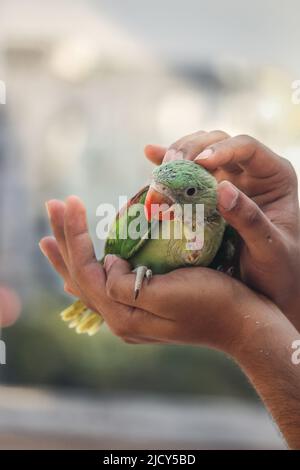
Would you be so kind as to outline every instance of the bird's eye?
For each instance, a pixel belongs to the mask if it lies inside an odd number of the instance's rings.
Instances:
[[[194,196],[196,192],[197,191],[195,187],[190,187],[186,189],[186,195],[192,197],[190,196]]]

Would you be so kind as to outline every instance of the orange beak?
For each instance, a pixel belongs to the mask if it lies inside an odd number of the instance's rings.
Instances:
[[[150,187],[147,194],[145,202],[145,213],[147,221],[149,222],[154,219],[159,220],[174,220],[174,214],[173,210],[170,210],[172,205],[174,204],[173,201],[164,194],[163,194],[151,187]]]

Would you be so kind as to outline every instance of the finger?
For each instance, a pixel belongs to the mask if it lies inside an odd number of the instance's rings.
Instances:
[[[73,290],[88,307],[97,310],[91,302],[83,293],[77,283],[76,279],[71,275],[69,267],[69,260],[68,249],[66,240],[64,227],[66,206],[64,202],[57,200],[48,201],[46,205],[50,220],[52,228],[59,250],[69,272],[70,277],[72,277],[71,283],[67,282],[65,284],[65,291],[73,294]]]
[[[169,342],[166,338],[170,338],[170,343],[173,333],[174,335],[174,322],[160,318],[147,311],[137,308],[133,308],[114,301],[114,308],[107,309],[105,319],[109,327],[114,334],[127,342],[138,344],[156,344]]]
[[[93,245],[88,232],[85,208],[79,198],[72,196],[67,199],[66,204],[64,224],[65,237],[68,251],[68,266],[71,277],[79,288],[81,293],[80,297],[87,306],[92,306],[92,310],[98,311],[104,318],[108,325],[114,333],[120,336],[127,333],[129,321],[132,317],[130,308],[110,300],[106,293],[106,276],[103,268],[97,260],[94,252]]]
[[[194,133],[187,135],[186,135],[179,139],[169,146],[163,160],[165,162],[176,160],[184,159],[185,157],[185,153],[187,150],[189,145],[191,145],[192,141],[198,138],[203,135],[207,134],[208,133],[202,130],[201,130]]]
[[[87,298],[91,299],[93,303],[105,305],[105,296],[101,296],[101,292],[105,293],[105,274],[102,267],[96,258],[92,242],[88,232],[85,208],[79,198],[75,196],[70,196],[66,202],[64,225],[64,230],[68,254],[68,265],[71,276]]]
[[[47,211],[54,236],[57,241],[59,250],[66,264],[67,264],[68,260],[67,246],[66,243],[64,231],[65,203],[61,201],[57,200],[49,200],[46,204]]]
[[[185,137],[179,140],[170,146],[164,157],[164,162],[173,160],[180,159],[194,160],[197,156],[200,153],[208,146],[212,144],[223,140],[229,138],[228,134],[222,131],[217,130],[209,132],[199,131],[195,133]]]
[[[64,290],[74,296],[79,297],[81,295],[80,291],[73,282],[71,278],[66,264],[59,250],[57,242],[55,238],[51,237],[45,237],[40,241],[39,245],[42,252],[49,261],[52,266],[64,280]]]
[[[223,181],[218,186],[218,210],[227,222],[236,229],[244,241],[251,254],[260,259],[260,261],[266,258],[269,260],[274,254],[281,244],[281,236],[278,230],[255,203],[231,183],[227,181]]]
[[[96,306],[96,311],[100,312],[113,332],[119,336],[127,334],[129,320],[132,320],[131,308],[115,302],[107,296],[106,287],[106,276],[103,268],[96,258],[92,242],[88,232],[85,208],[79,198],[75,196],[71,196],[66,200],[65,221],[65,235],[69,258],[69,268],[71,276],[79,287],[85,304],[88,302]]]
[[[117,301],[133,307],[139,307],[145,310],[149,310],[154,313],[156,313],[155,305],[155,301],[149,293],[148,287],[152,286],[156,283],[156,277],[152,278],[150,283],[147,285],[147,289],[142,287],[138,299],[134,299],[134,289],[136,274],[132,272],[132,270],[128,262],[114,255],[106,255],[104,263],[107,279],[106,286],[109,297]]]
[[[147,145],[144,149],[145,156],[153,163],[157,165],[160,165],[166,152],[167,148],[162,146],[156,145]]]
[[[214,143],[204,150],[194,161],[200,164],[210,171],[212,171],[227,164],[227,168],[237,165],[246,170],[249,175],[258,178],[262,178],[271,177],[283,171],[287,171],[287,164],[285,160],[281,158],[261,143],[252,137],[240,135],[236,137],[230,138],[218,143]]]
[[[143,285],[137,300],[133,301],[134,276],[130,273],[127,263],[114,257],[114,259],[107,273],[107,281],[108,295],[116,301],[131,306],[136,303],[136,310],[151,310],[160,321],[156,321],[151,329],[147,320],[144,336],[140,331],[141,336],[151,337],[156,339],[167,338],[171,340],[178,336],[178,324],[187,324],[187,331],[194,312],[189,310],[189,304],[198,306],[199,316],[199,321],[206,318],[206,313],[212,300],[217,312],[222,309],[225,301],[232,298],[232,292],[233,280],[221,273],[207,268],[182,268],[163,275],[155,275],[148,284]],[[216,297],[215,293],[221,291],[224,295]]]
[[[71,284],[65,283],[64,286],[64,291],[69,294],[75,297],[79,297],[80,299],[81,294],[78,290],[73,288]],[[95,309],[89,306],[89,308],[93,310],[93,311],[97,311]],[[86,306],[88,306],[87,304]]]
[[[148,284],[145,279],[137,299],[134,296],[134,288],[136,275],[132,271],[130,265],[124,260],[113,255],[106,256],[104,265],[107,277],[107,293],[110,298],[118,302],[150,312],[161,319],[169,321],[175,321],[169,312],[171,312],[170,303],[174,297],[174,286],[177,281],[172,281],[171,276],[161,275],[154,275]]]
[[[133,299],[133,291],[135,276],[132,272],[129,263],[124,260],[113,255],[106,255],[104,263],[107,279],[107,294],[114,302],[127,307],[130,312],[128,317],[117,315],[112,311],[108,313],[111,321],[117,328],[119,335],[121,327],[121,336],[127,338],[133,338],[139,342],[146,343],[159,343],[172,335],[174,327],[174,321],[156,314],[151,302],[142,301],[143,308],[139,307]]]

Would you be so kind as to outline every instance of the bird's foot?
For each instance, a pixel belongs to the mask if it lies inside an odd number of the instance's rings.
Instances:
[[[136,300],[142,287],[143,282],[144,278],[146,278],[148,282],[152,277],[152,271],[146,266],[139,266],[132,271],[136,273],[136,276],[134,290],[134,299]]]

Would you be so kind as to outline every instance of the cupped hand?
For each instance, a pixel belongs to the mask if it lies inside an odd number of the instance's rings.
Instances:
[[[270,319],[280,318],[281,313],[270,301],[252,291],[241,283],[219,272],[203,268],[189,268],[179,269],[164,275],[155,275],[148,284],[144,285],[137,300],[133,296],[135,275],[126,261],[112,255],[106,257],[104,267],[97,262],[87,226],[85,209],[78,197],[72,196],[65,203],[58,201],[49,201],[48,210],[55,238],[47,237],[41,240],[40,245],[43,252],[64,280],[66,290],[81,298],[90,308],[101,314],[112,331],[127,342],[134,343],[181,343],[198,345],[202,344],[222,350],[234,356],[244,341],[252,337],[254,331],[269,323]]]
[[[218,209],[228,223],[237,229],[243,241],[242,245],[240,263],[242,278],[244,282],[270,298],[280,307],[300,332],[300,313],[299,309],[300,297],[300,222],[297,178],[294,170],[289,161],[279,156],[254,138],[244,135],[232,137],[221,131],[205,132],[201,131],[184,137],[167,148],[149,145],[145,149],[145,154],[155,164],[176,159],[186,159],[193,160],[214,174],[219,183],[218,190]]]

